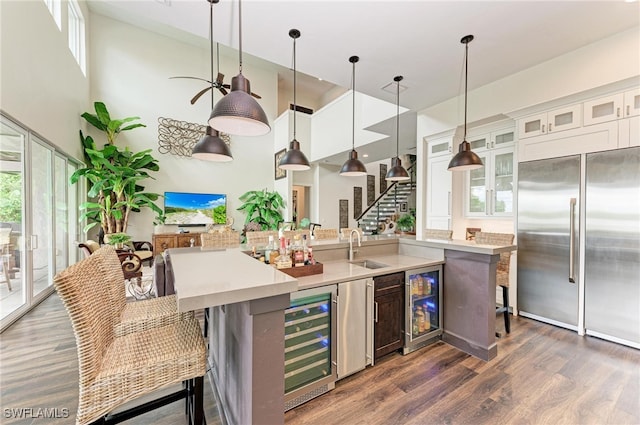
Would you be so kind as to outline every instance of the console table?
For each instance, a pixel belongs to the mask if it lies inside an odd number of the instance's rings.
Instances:
[[[197,246],[201,246],[200,232],[192,232],[188,233],[171,233],[153,234],[152,238],[153,250],[154,256],[163,253],[165,249],[173,248],[177,248]]]

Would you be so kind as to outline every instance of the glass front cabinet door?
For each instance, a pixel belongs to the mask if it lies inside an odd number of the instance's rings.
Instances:
[[[472,145],[472,149],[483,161],[484,167],[467,172],[466,187],[466,216],[509,216],[513,214],[514,153],[515,131],[512,129],[507,131],[495,132],[483,137],[470,139],[469,143]]]

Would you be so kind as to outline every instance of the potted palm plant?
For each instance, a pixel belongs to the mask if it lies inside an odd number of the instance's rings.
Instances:
[[[78,169],[70,178],[72,184],[76,184],[81,177],[85,177],[89,183],[88,197],[92,200],[79,206],[83,212],[80,219],[87,219],[88,223],[84,228],[85,232],[99,224],[104,234],[125,233],[131,213],[146,207],[151,209],[158,214],[162,214],[162,210],[153,202],[159,198],[158,194],[146,192],[141,184],[144,179],[154,178],[148,173],[159,170],[158,161],[150,154],[151,149],[135,153],[126,148],[122,149],[115,145],[116,138],[122,132],[146,126],[140,123],[133,123],[140,117],[131,117],[113,120],[103,102],[94,102],[95,114],[86,112],[81,115],[86,121],[106,135],[107,142],[100,150],[91,136],[85,136],[80,130],[80,138],[85,156],[86,167]]]

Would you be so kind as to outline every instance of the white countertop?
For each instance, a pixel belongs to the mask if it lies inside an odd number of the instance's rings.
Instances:
[[[356,257],[354,261],[370,260],[387,265],[385,267],[370,269],[351,263],[346,260],[340,260],[323,262],[323,273],[315,275],[307,276],[298,278],[298,282],[299,290],[307,289],[348,281],[387,274],[410,269],[443,264],[443,261],[395,254],[382,255],[368,256],[361,258]]]
[[[179,311],[189,311],[263,298],[294,292],[298,290],[298,283],[296,279],[250,257],[237,249],[223,249],[219,250],[198,248],[170,249],[169,252],[175,280],[174,283]]]
[[[323,262],[323,273],[296,279],[254,259],[242,252],[243,247],[228,249],[211,249],[195,247],[169,250],[175,279],[174,283],[179,311],[188,311],[269,297],[336,283],[387,274],[422,267],[443,264],[442,260],[394,254],[366,256],[362,258],[356,257],[355,261],[366,259],[385,264],[385,267],[370,269],[341,260]],[[458,240],[447,241],[434,239],[417,241],[412,237],[383,235],[363,237],[363,244],[372,245],[379,243],[386,243],[391,239],[397,239],[403,244],[492,255],[517,249],[515,245],[504,246],[480,245],[474,241]],[[314,245],[326,245],[325,249],[344,245],[346,240],[315,241]]]

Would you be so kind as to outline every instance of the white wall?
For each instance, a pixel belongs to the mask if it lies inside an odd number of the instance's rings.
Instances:
[[[61,150],[78,159],[82,159],[82,152],[78,132],[82,125],[80,114],[86,110],[89,103],[89,83],[68,48],[67,1],[62,1],[62,30],[59,29],[43,1],[2,1],[0,17],[1,62],[0,85],[3,91],[0,98],[2,110],[55,145]],[[90,17],[85,2],[79,3],[87,25],[90,25]]]
[[[394,116],[396,112],[396,107],[388,102],[357,92],[355,100],[355,118],[353,112],[353,91],[349,91],[313,114],[311,126],[311,136],[312,142],[309,160],[316,161],[343,152],[350,152],[353,144],[356,148],[388,137],[387,135],[362,129]],[[353,132],[354,121],[355,123],[355,138]]]
[[[637,79],[640,74],[640,27],[635,27],[537,65],[469,92],[468,97],[468,121],[471,122],[496,115],[505,114],[527,107],[571,95],[633,77]],[[457,97],[418,112],[418,138],[450,129],[461,124],[463,102]],[[469,78],[473,81],[473,70],[469,69]]]
[[[245,216],[236,210],[240,203],[239,196],[249,190],[274,189],[273,169],[274,138],[273,131],[265,136],[255,137],[231,136],[231,149],[234,160],[228,163],[217,163],[158,153],[158,117],[166,117],[193,123],[206,124],[211,108],[210,95],[203,96],[194,106],[189,103],[192,96],[207,84],[199,81],[168,78],[172,76],[192,76],[208,78],[210,71],[208,46],[198,47],[169,38],[99,15],[92,15],[91,39],[92,61],[91,99],[105,102],[113,117],[139,116],[147,127],[123,133],[116,143],[121,146],[128,146],[135,151],[151,149],[154,156],[159,159],[160,171],[154,175],[155,179],[145,183],[146,189],[152,192],[177,191],[211,193],[226,193],[228,215],[235,219],[235,229],[241,229]],[[252,90],[262,96],[260,103],[273,125],[277,106],[277,76],[275,72],[250,67],[244,64],[243,74],[250,80]],[[129,233],[136,239],[149,240],[152,235],[154,214],[148,209],[131,217]],[[228,82],[238,71],[237,59],[221,56],[220,68]],[[216,92],[216,102],[221,96]]]

